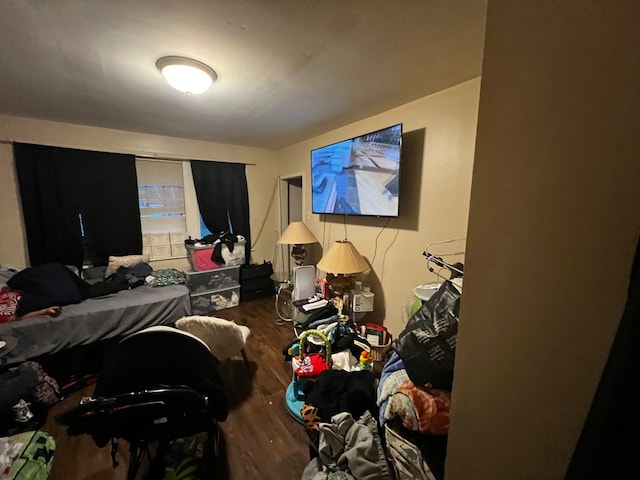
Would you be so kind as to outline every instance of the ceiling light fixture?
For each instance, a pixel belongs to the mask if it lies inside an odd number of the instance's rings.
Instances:
[[[157,60],[156,65],[169,84],[174,88],[189,95],[201,94],[208,90],[217,79],[217,74],[211,67],[199,61],[184,57],[174,56],[167,56]]]

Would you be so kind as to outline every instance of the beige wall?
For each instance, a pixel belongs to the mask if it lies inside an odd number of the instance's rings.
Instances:
[[[129,132],[52,122],[4,116],[0,116],[0,138],[14,141],[63,147],[148,155],[215,160],[229,162],[254,163],[246,167],[251,217],[251,226],[254,242],[253,261],[260,263],[271,258],[277,236],[273,228],[266,228],[256,243],[255,237],[264,221],[269,225],[276,225],[275,210],[267,211],[276,179],[276,156],[273,151]],[[23,268],[28,262],[19,196],[15,180],[15,172],[11,145],[2,143],[0,149],[0,264]],[[154,267],[159,268],[170,266],[181,268],[187,266],[187,260],[155,262]]]
[[[0,230],[0,265],[21,268],[25,266],[27,254],[22,219],[22,214],[15,171],[13,164],[13,158],[11,145],[2,143],[0,147],[0,217],[1,221]]]
[[[640,5],[636,2],[489,2],[465,270],[465,286],[460,319],[446,479],[563,479],[586,416],[625,303],[633,254],[640,231],[640,139],[638,132],[640,113],[640,37],[637,33]]]
[[[309,260],[317,261],[321,255],[320,245],[328,248],[333,241],[344,239],[346,226],[346,236],[372,265],[370,270],[359,276],[363,283],[369,283],[375,295],[375,311],[366,315],[365,320],[383,322],[395,336],[404,326],[403,310],[412,300],[414,287],[437,279],[428,269],[422,253],[427,243],[466,236],[480,80],[475,79],[449,89],[388,111],[383,114],[338,129],[279,151],[278,172],[282,177],[303,171],[305,205],[304,220],[320,241]],[[400,122],[403,122],[403,156],[401,170],[401,183],[400,218],[394,219],[311,214],[310,179],[310,150]]]

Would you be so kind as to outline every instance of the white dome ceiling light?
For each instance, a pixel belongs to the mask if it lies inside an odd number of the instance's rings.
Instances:
[[[217,79],[217,74],[211,67],[199,61],[184,57],[174,56],[167,56],[157,60],[156,65],[169,84],[174,88],[189,95],[201,94],[207,91]]]

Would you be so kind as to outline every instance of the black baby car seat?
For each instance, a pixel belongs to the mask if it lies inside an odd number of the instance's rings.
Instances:
[[[218,423],[227,419],[228,407],[218,368],[218,361],[205,344],[195,336],[170,327],[152,327],[126,337],[109,352],[96,382],[93,397],[81,400],[80,405],[57,417],[58,423],[67,426],[68,435],[90,434],[99,448],[105,447],[111,440],[113,463],[116,467],[117,439],[122,438],[129,443],[130,456],[128,478],[134,479],[145,455],[151,456],[149,446],[156,441],[160,453],[172,440],[206,432],[209,440],[208,452],[214,471],[220,462],[219,442],[220,432]]]

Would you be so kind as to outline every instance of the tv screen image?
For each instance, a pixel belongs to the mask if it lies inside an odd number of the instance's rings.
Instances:
[[[402,124],[398,124],[311,151],[312,201],[312,212],[318,214],[335,214],[398,217],[399,180],[402,140]]]

